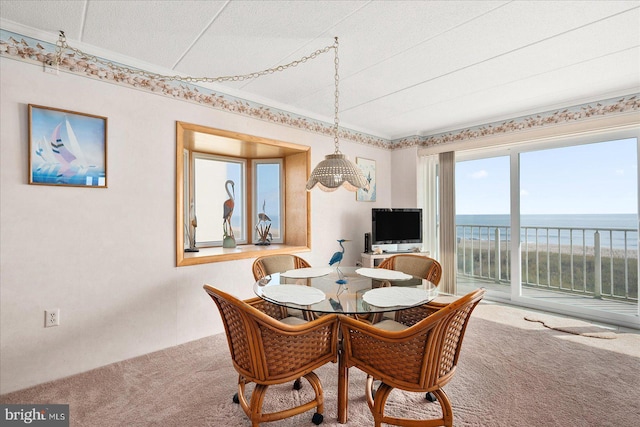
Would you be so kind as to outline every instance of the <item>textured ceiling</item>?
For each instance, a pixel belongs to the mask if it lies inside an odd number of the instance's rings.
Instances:
[[[640,1],[238,1],[121,1],[87,0],[52,1],[0,0],[1,27],[56,42],[58,30],[64,30],[70,45],[103,57],[164,74],[181,74],[197,77],[245,74],[287,63],[333,43],[333,36],[340,37],[340,125],[387,139],[432,134],[640,91]],[[214,86],[226,93],[333,123],[333,51],[292,69],[250,81]]]

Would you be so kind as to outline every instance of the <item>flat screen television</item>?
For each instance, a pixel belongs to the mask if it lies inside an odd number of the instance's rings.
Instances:
[[[371,235],[372,245],[414,243],[422,243],[422,209],[418,208],[372,208],[372,231]]]

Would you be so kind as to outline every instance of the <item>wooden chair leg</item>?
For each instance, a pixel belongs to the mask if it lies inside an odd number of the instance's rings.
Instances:
[[[259,384],[256,384],[251,396],[250,401],[250,414],[247,414],[251,420],[253,427],[259,427],[260,423],[263,419],[262,407],[268,386]]]
[[[322,424],[324,418],[323,414],[324,410],[324,396],[322,386],[319,377],[313,371],[303,376],[310,384],[314,390],[315,395],[315,399],[302,405],[272,413],[263,413],[263,405],[268,387],[267,385],[256,384],[248,402],[245,392],[246,381],[241,375],[238,380],[238,393],[234,394],[233,401],[239,403],[250,420],[253,427],[258,427],[261,423],[283,419],[316,408],[316,410],[312,417],[312,422],[316,425]],[[295,381],[300,382],[301,378]]]
[[[317,404],[316,409],[316,414],[323,414],[324,410],[324,395],[320,380],[315,372],[310,372],[304,376],[309,382],[314,390],[316,397]]]
[[[375,427],[381,427],[383,423],[392,425],[405,426],[423,425],[426,426],[442,426],[453,427],[453,412],[451,403],[444,390],[439,389],[432,392],[437,402],[441,405],[442,411],[442,418],[438,419],[423,420],[419,420],[386,416],[384,413],[386,402],[393,388],[383,382],[375,390],[374,379],[372,376],[368,376],[366,384],[366,393],[367,402],[374,418]]]
[[[238,393],[234,397],[234,402],[239,403],[247,416],[249,416],[250,412],[250,405],[245,396],[245,388],[246,382],[241,375],[238,380]]]
[[[373,404],[372,412],[374,417],[375,427],[381,427],[383,422],[387,422],[387,418],[384,414],[384,410],[388,397],[393,389],[394,388],[382,382],[375,393]],[[367,384],[368,389],[370,384]],[[373,385],[371,383],[371,388]]]
[[[375,382],[377,381],[372,377],[373,376],[368,375],[367,378],[365,394],[369,408],[373,411],[375,397],[377,389]]]
[[[448,427],[453,426],[453,415],[452,406],[450,401],[444,390],[440,389],[433,391],[437,398],[437,399],[441,406],[443,415],[443,425]]]

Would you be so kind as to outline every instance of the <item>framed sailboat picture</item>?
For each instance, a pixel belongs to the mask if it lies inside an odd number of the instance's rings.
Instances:
[[[29,104],[29,184],[107,188],[107,118],[103,117],[60,109]]]
[[[376,201],[376,165],[375,160],[373,160],[362,158],[356,158],[356,163],[362,171],[369,184],[367,188],[358,189],[356,193],[356,201],[368,201],[372,202]]]

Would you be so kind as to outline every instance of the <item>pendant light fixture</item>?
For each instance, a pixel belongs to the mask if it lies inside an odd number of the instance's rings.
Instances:
[[[339,120],[338,116],[339,106],[339,74],[338,69],[339,65],[338,54],[338,39],[336,36],[334,45],[335,55],[335,88],[334,97],[335,101],[334,122],[333,130],[334,132],[334,142],[335,150],[333,154],[326,155],[324,160],[319,163],[313,171],[306,185],[307,191],[311,191],[316,186],[322,190],[328,192],[336,191],[341,186],[350,191],[356,191],[361,188],[368,188],[368,182],[360,168],[349,160],[339,149]]]
[[[212,83],[220,83],[230,81],[244,81],[286,70],[313,59],[322,54],[334,49],[335,57],[334,61],[335,69],[334,79],[335,83],[335,104],[333,129],[335,150],[333,154],[326,155],[323,161],[319,163],[313,171],[306,185],[307,192],[317,186],[324,191],[334,191],[342,186],[351,192],[363,188],[368,188],[369,184],[359,167],[350,161],[339,149],[339,83],[338,36],[332,46],[327,46],[299,59],[283,65],[243,75],[212,77],[167,76],[141,70],[133,70],[85,53],[68,45],[64,31],[60,31],[54,61],[50,61],[47,65],[54,65],[58,67],[62,62],[63,52],[68,49],[86,60],[104,65],[119,73],[128,74],[134,73],[138,76],[151,79],[158,79],[164,81],[183,81],[191,84],[199,82]]]

